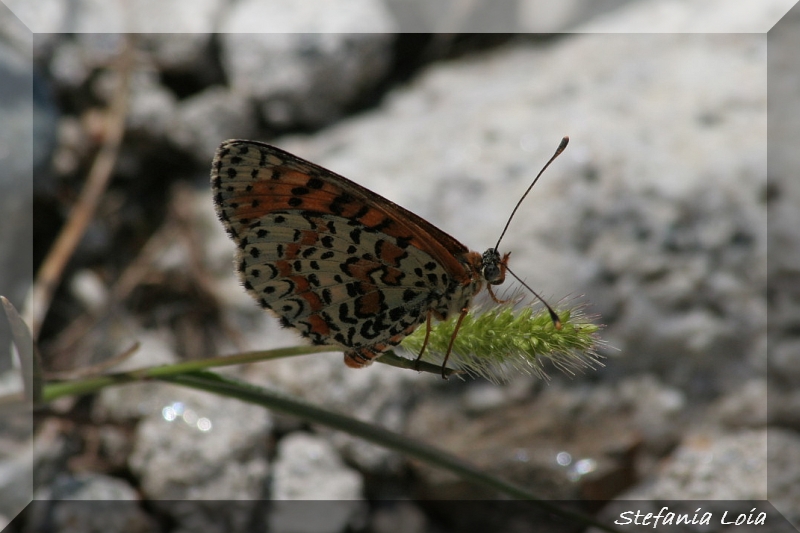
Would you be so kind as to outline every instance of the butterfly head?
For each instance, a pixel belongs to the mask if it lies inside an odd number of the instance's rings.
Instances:
[[[496,248],[490,248],[483,253],[481,260],[481,273],[485,281],[491,285],[498,285],[504,282],[507,268],[507,264],[510,253],[507,253],[501,257]]]

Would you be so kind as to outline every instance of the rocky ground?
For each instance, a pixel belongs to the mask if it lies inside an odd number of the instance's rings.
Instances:
[[[39,268],[111,138],[121,68],[131,74],[121,130],[125,133],[100,203],[68,264],[38,339],[46,369],[54,377],[140,347],[115,370],[298,344],[298,337],[260,310],[237,284],[232,266],[233,247],[214,215],[207,175],[216,145],[231,137],[269,142],[351,179],[415,212],[478,252],[494,245],[512,207],[564,134],[571,145],[530,193],[502,242],[514,270],[549,300],[583,302],[603,325],[603,367],[568,376],[550,367],[549,380],[519,374],[506,383],[441,378],[377,364],[359,371],[344,367],[340,354],[313,355],[234,368],[224,372],[409,436],[422,439],[551,500],[580,501],[582,508],[616,518],[632,501],[768,500],[794,520],[800,519],[799,199],[797,150],[781,140],[798,138],[796,102],[767,123],[767,48],[770,62],[769,103],[796,101],[797,71],[792,45],[800,18],[791,15],[770,33],[614,33],[644,20],[703,32],[699,19],[711,8],[681,1],[623,2],[598,15],[583,2],[543,16],[531,2],[520,2],[517,31],[577,30],[560,35],[457,34],[481,13],[462,12],[444,30],[425,3],[406,10],[394,2],[351,0],[346,11],[267,8],[257,1],[177,3],[124,16],[86,6],[67,15],[66,1],[51,0],[48,32],[33,35],[34,146],[21,142],[24,133],[4,140],[2,157],[32,151],[35,180],[15,204],[4,195],[3,213],[24,212],[26,197],[35,205],[31,237],[15,224],[1,228],[3,269],[20,274],[2,289],[22,310],[27,287],[15,257],[32,241],[34,268]],[[259,523],[271,531],[442,531],[476,528],[481,507],[449,508],[438,500],[495,499],[497,495],[426,465],[335,431],[237,401],[161,383],[140,383],[109,388],[84,399],[63,399],[39,411],[33,420],[35,498],[50,499],[131,500],[104,531],[251,531]],[[59,532],[66,523],[93,524],[103,514],[44,502],[12,531],[34,531],[47,521]],[[785,10],[777,0],[736,12],[719,7],[729,31],[771,26]],[[25,91],[24,33],[6,19],[0,65]],[[26,470],[0,453],[0,501],[15,502]],[[150,20],[176,20],[183,34],[80,33],[84,29],[123,30],[121,19],[136,27]],[[316,524],[294,499],[339,502]],[[2,121],[24,131],[25,107],[3,103]],[[508,519],[492,525],[495,530],[533,531],[533,524]],[[393,34],[410,23],[441,34]],[[3,436],[4,450],[25,450]],[[281,501],[264,510],[257,500]],[[242,33],[314,30],[316,33]],[[304,530],[286,525],[311,520]]]

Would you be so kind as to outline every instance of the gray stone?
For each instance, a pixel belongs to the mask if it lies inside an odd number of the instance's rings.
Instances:
[[[680,395],[664,386],[651,377],[645,376],[637,380],[631,379],[616,386],[570,387],[555,384],[546,388],[535,398],[521,399],[514,403],[474,412],[463,409],[456,398],[431,394],[419,402],[409,418],[407,434],[448,451],[491,473],[524,486],[540,497],[552,499],[591,498],[608,498],[631,484],[637,475],[635,462],[647,461],[654,464],[661,453],[679,438],[675,422],[682,406]],[[420,478],[419,491],[432,497],[448,499],[492,498],[493,492],[456,478],[448,472],[414,461],[413,466]]]
[[[130,93],[126,123],[128,130],[137,133],[146,135],[151,139],[155,140],[168,138],[175,127],[178,103],[175,95],[161,85],[158,79],[158,72],[153,68],[142,68],[133,74],[130,86]]]
[[[363,495],[363,481],[358,473],[345,465],[335,450],[326,440],[304,433],[298,432],[286,437],[279,442],[275,463],[273,468],[272,497],[276,499],[304,500],[349,500],[360,499]]]
[[[55,48],[50,59],[50,73],[56,80],[60,86],[68,88],[76,89],[87,80],[91,72],[91,67],[84,59],[84,51],[79,42],[62,38],[62,42]]]
[[[212,494],[215,499],[256,499],[262,497],[267,470],[265,442],[271,427],[269,413],[262,408],[203,392],[163,384],[155,394],[160,401],[160,409],[147,414],[137,427],[134,447],[130,460],[130,467],[141,479],[142,488],[149,497],[156,499],[208,499]]]
[[[60,32],[65,30],[65,26],[69,13],[69,3],[64,0],[43,0],[34,4],[25,0],[9,0],[4,3],[4,7],[11,11],[18,20],[10,21],[11,17],[0,19],[0,32],[13,37],[23,29],[19,26],[24,25],[26,33],[38,33],[56,35]]]
[[[30,421],[31,413],[23,413],[14,420],[8,413],[4,413],[0,436],[0,480],[0,515],[12,517],[21,512],[31,500],[34,490],[34,459],[36,455],[32,453],[32,434],[12,435],[13,431],[10,426],[15,423],[24,430],[31,431],[24,427],[25,417]]]
[[[279,532],[335,533],[344,531],[365,512],[366,506],[363,500],[363,481],[360,474],[345,465],[333,447],[324,439],[304,433],[297,432],[282,439],[279,443],[273,469],[271,495],[273,502],[268,515],[269,530]],[[322,506],[310,507],[315,512],[309,512],[308,504],[298,505],[288,500],[309,501],[324,500]]]
[[[767,432],[763,430],[743,430],[733,433],[696,431],[686,436],[680,445],[670,456],[655,479],[644,481],[618,498],[624,500],[767,500]]]
[[[117,478],[102,475],[90,474],[91,475],[62,476],[56,479],[54,483],[44,489],[43,493],[37,494],[37,498],[49,499],[82,500],[138,500],[138,496],[134,488],[127,483]]]
[[[800,526],[800,436],[795,432],[777,428],[773,428],[768,431],[768,481],[769,499],[781,513],[797,527]]]
[[[573,28],[577,24],[606,13],[614,13],[616,9],[632,0],[569,0],[557,3],[544,3],[533,0],[500,3],[489,0],[481,0],[465,3],[456,1],[426,2],[422,0],[386,0],[386,6],[390,10],[401,32],[408,33],[433,33],[433,50],[446,51],[448,45],[452,45],[455,36],[473,33],[514,32],[537,33],[555,33]]]
[[[558,32],[574,28],[578,24],[599,17],[618,17],[625,11],[621,7],[634,2],[630,0],[605,0],[601,2],[590,0],[571,0],[557,4],[539,2],[535,0],[521,0],[517,6],[518,12],[517,22],[524,31],[536,33]]]
[[[179,33],[173,30],[168,33],[149,33],[139,36],[151,53],[151,58],[158,66],[159,70],[196,76],[201,80],[208,77],[203,75],[203,70],[208,74],[215,70],[212,54],[210,48],[213,35],[212,31],[216,23],[214,19],[218,16],[215,12],[202,13],[202,8],[198,9],[197,2],[193,3],[186,1],[176,10],[180,13],[172,19],[185,20],[190,20],[199,13],[203,14],[200,20],[191,25],[199,26],[197,31]],[[181,2],[164,3],[155,1],[156,6],[169,9],[177,7]],[[209,0],[204,7],[213,7],[215,11],[221,6],[220,0]]]
[[[767,379],[753,379],[736,388],[720,399],[711,409],[709,415],[731,428],[754,428],[766,426],[768,421],[768,390]]]
[[[800,470],[797,466],[800,442],[796,433],[778,429],[762,429],[731,432],[697,431],[690,434],[663,465],[656,477],[645,480],[619,497],[604,508],[602,515],[608,521],[619,519],[622,512],[638,510],[643,515],[649,512],[656,513],[665,505],[668,512],[694,514],[700,507],[700,515],[709,511],[713,518],[707,531],[730,531],[729,527],[720,524],[724,512],[728,513],[727,521],[741,513],[749,514],[752,508],[772,514],[771,510],[764,504],[769,494],[769,501],[784,517],[769,516],[766,523],[783,531],[777,524],[785,518],[797,525],[800,517],[797,511],[800,507]]]
[[[180,102],[175,119],[172,124],[168,136],[175,144],[189,152],[200,161],[207,162],[208,154],[213,154],[222,141],[234,137],[252,137],[256,131],[256,111],[247,99],[227,89],[218,86],[214,86]]]
[[[768,413],[770,424],[786,427],[800,427],[800,391],[796,390],[785,390],[780,386],[779,382],[771,384],[769,390]]]
[[[422,510],[412,502],[401,500],[379,507],[374,513],[370,522],[371,530],[375,533],[425,533],[430,530],[428,519]]]
[[[56,531],[82,531],[87,532],[102,531],[112,533],[143,533],[156,527],[155,521],[140,507],[136,490],[127,483],[117,478],[95,474],[82,474],[73,476],[63,475],[57,478],[53,484],[39,491],[35,500],[28,510],[28,516],[31,521],[30,530],[38,530],[51,528]]]
[[[294,125],[322,125],[342,116],[346,108],[356,102],[357,98],[374,87],[381,80],[389,65],[393,36],[384,32],[392,30],[391,20],[380,2],[372,0],[349,0],[343,5],[331,5],[329,9],[289,1],[263,2],[249,0],[236,4],[227,14],[221,28],[224,33],[221,37],[223,62],[233,89],[238,95],[249,96],[257,103],[267,124],[285,128]],[[370,33],[356,33],[370,27]],[[320,33],[302,33],[311,30]]]
[[[201,50],[217,27],[218,20],[226,8],[225,0],[177,0],[170,2],[161,2],[157,0],[138,0],[128,20],[130,31],[139,33],[162,34],[159,36],[149,35],[145,38],[151,43],[157,43],[156,54],[163,59],[168,59],[168,64],[191,64],[196,57],[197,50]]]
[[[577,30],[595,33],[631,33],[640,32],[663,33],[756,33],[765,34],[793,5],[792,0],[771,0],[755,3],[744,0],[712,0],[701,2],[693,2],[689,0],[656,0],[652,1],[634,3],[626,8],[614,11],[586,24]]]
[[[267,475],[269,471],[266,444],[271,427],[269,413],[262,408],[208,393],[163,384],[152,394],[162,406],[157,411],[148,413],[138,425],[129,464],[132,471],[138,476],[142,490],[162,512],[172,517],[181,531],[249,531],[250,519],[254,514],[259,500],[265,496]]]
[[[165,400],[160,393],[165,385],[157,382],[139,382],[104,388],[98,394],[93,406],[92,417],[97,422],[128,422],[160,412]],[[117,355],[129,347],[133,340],[139,343],[139,347],[132,356],[113,369],[117,371],[124,371],[176,363],[178,359],[173,347],[174,339],[171,332],[163,330],[137,330],[130,322],[124,323],[119,326],[122,331],[123,338],[119,339],[115,337],[112,342],[117,343],[108,351]]]
[[[367,369],[355,371],[345,366],[340,352],[335,354],[317,354],[272,361],[268,364],[254,366],[249,369],[248,379],[295,395],[306,401],[336,412],[344,413],[362,421],[374,423],[391,430],[402,431],[405,424],[408,407],[418,390],[418,374],[376,363]],[[320,432],[328,434],[339,451],[351,462],[369,471],[389,473],[398,471],[403,464],[396,453],[341,432],[320,428]],[[265,347],[266,338],[256,330],[248,335],[250,345],[259,346],[257,338],[261,338],[261,346]],[[287,341],[292,331],[285,330],[283,339]],[[442,379],[428,375],[428,379]]]

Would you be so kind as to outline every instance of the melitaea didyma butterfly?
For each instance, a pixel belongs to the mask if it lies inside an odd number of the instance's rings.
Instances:
[[[457,240],[406,209],[333,172],[267,144],[245,140],[227,140],[219,146],[212,165],[211,180],[217,214],[237,247],[236,266],[244,288],[262,306],[276,313],[284,326],[293,327],[315,344],[337,345],[345,349],[344,361],[349,367],[363,367],[405,338],[425,321],[429,334],[432,318],[443,320],[456,312],[460,317],[452,337],[450,347],[473,298],[485,284],[493,300],[492,286],[504,282],[509,254],[501,255],[496,248],[508,227],[508,222],[496,245],[482,254],[470,250]],[[568,145],[566,136],[542,172]],[[545,303],[557,328],[561,325],[555,312]],[[523,196],[522,201],[539,178],[541,171]],[[418,359],[427,345],[427,335]],[[442,366],[443,374],[450,349]]]

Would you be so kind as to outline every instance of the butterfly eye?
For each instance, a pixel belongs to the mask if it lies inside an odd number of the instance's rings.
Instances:
[[[483,269],[483,276],[485,280],[489,283],[493,284],[497,284],[501,282],[500,277],[500,269],[497,265],[492,264],[486,265]]]
[[[488,249],[482,256],[482,276],[489,284],[501,284],[504,280],[505,275],[501,266],[501,259],[499,254],[496,249]]]

